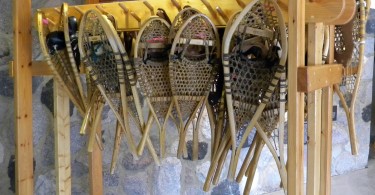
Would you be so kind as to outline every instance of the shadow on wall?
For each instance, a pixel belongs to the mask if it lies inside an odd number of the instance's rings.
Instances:
[[[370,138],[370,146],[369,159],[375,159],[375,104],[371,103],[368,109],[371,109],[371,114],[369,117],[371,121]],[[372,6],[372,10],[371,8],[366,28],[367,34],[374,37],[375,33],[375,8],[375,2],[373,2],[371,6]],[[373,96],[372,97],[372,102],[375,102],[375,80],[373,79],[372,92]],[[375,71],[373,71],[373,78],[375,77]],[[374,55],[375,51],[375,45],[374,48],[374,52],[371,54]],[[373,63],[375,64],[375,57]]]
[[[8,165],[8,171],[7,171],[9,179],[10,179],[10,185],[9,190],[13,192],[14,194],[15,192],[15,166],[16,162],[15,155],[11,155]],[[33,169],[35,172],[36,163],[35,159],[33,159]]]

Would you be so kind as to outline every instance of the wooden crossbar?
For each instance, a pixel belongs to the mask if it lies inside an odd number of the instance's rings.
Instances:
[[[340,64],[332,64],[328,65],[319,65],[300,67],[298,69],[298,91],[307,93],[319,89],[339,83],[342,81],[343,71],[343,66]]]
[[[174,18],[182,7],[188,5],[197,9],[201,12],[209,17],[217,27],[226,27],[226,18],[230,18],[231,15],[241,10],[243,5],[245,5],[252,0],[239,0],[235,1],[223,0],[172,0],[158,0],[156,1],[147,1],[148,3],[143,3],[146,1],[129,1],[108,3],[96,4],[91,4],[72,6],[69,9],[69,15],[77,17],[78,21],[82,17],[82,13],[90,9],[98,9],[105,14],[110,13],[116,20],[116,29],[119,31],[129,31],[138,30],[140,22],[145,21],[154,14],[152,10],[159,8],[166,10],[169,18]],[[313,1],[305,0],[306,8],[305,16],[306,20],[306,23],[311,23],[322,22],[326,24],[343,24],[348,22],[353,17],[355,9],[355,0],[327,0]],[[53,8],[42,8],[41,10],[47,19],[48,18],[54,23],[58,24],[59,20],[59,13]],[[278,3],[282,9],[285,22],[288,22],[288,6],[289,0],[279,0]]]

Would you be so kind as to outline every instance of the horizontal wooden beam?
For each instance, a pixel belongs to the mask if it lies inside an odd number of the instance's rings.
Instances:
[[[50,75],[51,76],[53,75],[51,70],[50,70],[49,66],[46,61],[33,61],[32,64],[32,75],[35,76],[46,76]]]
[[[343,66],[340,64],[330,64],[328,65],[319,65],[300,67],[298,69],[297,86],[297,90],[300,92],[305,92],[305,93],[309,92],[339,83],[341,82],[343,73]]]
[[[180,8],[188,5],[197,9],[201,12],[209,17],[217,27],[225,27],[228,18],[233,14],[242,10],[242,6],[247,4],[252,0],[237,0],[235,1],[223,0],[158,0],[156,1],[150,1],[149,0],[147,6],[143,1],[127,1],[119,2],[70,6],[68,16],[75,16],[79,21],[85,11],[92,9],[96,9],[100,11],[104,14],[111,14],[116,20],[116,29],[119,31],[132,31],[137,30],[140,28],[139,24],[154,15],[153,10],[160,8],[166,10],[168,16],[172,21],[179,11]],[[313,23],[322,22],[326,24],[345,24],[353,17],[355,9],[355,0],[323,0],[312,2],[308,0],[305,0],[306,4],[306,23]],[[44,13],[44,17],[52,21],[51,24],[59,24],[60,18],[59,8],[42,8],[40,12]],[[279,0],[278,3],[282,10],[285,22],[288,22],[288,6],[289,0]],[[151,5],[152,9],[148,5]]]
[[[31,69],[32,73],[32,76],[51,76],[53,75],[52,72],[49,67],[46,61],[36,60],[37,61],[32,61],[32,65]],[[9,61],[8,68],[10,77],[14,77],[15,72],[14,69],[15,69],[14,65],[14,61]]]
[[[37,60],[32,62],[32,72],[33,76],[53,76],[51,70],[50,70],[46,61]],[[310,67],[302,67],[298,72],[298,78],[299,76],[298,82],[299,90],[304,91],[306,91],[301,89],[304,88],[306,89],[310,87],[304,87],[302,86],[307,86],[307,83],[303,84],[301,83],[307,81],[308,81],[308,74],[310,77],[310,79],[312,79],[311,75],[311,71],[315,71],[314,68]],[[349,74],[355,74],[358,70],[354,68],[349,70],[348,68],[343,68],[341,64],[334,64],[334,68],[340,67],[341,72],[340,72],[339,76],[341,82],[342,75]],[[331,67],[330,65],[323,65],[326,67],[321,67],[321,65],[315,67],[316,69],[320,69],[321,68],[325,71]],[[12,63],[9,63],[9,73],[12,78],[12,74],[11,67],[13,67]],[[338,69],[334,69],[336,75],[336,70],[338,73]],[[336,80],[339,78],[335,78]],[[311,70],[306,70],[309,69]],[[320,76],[315,76],[318,77]],[[323,78],[318,78],[321,79]],[[314,90],[316,89],[311,89]]]
[[[53,76],[51,71],[46,61],[42,61],[38,60],[32,62],[32,75],[35,76]],[[349,74],[355,74],[357,71],[356,67],[349,70],[349,68],[343,68],[342,65],[338,64],[334,64],[334,68],[335,67],[339,66],[341,71],[340,78],[341,80],[342,75]],[[308,71],[316,71],[311,67],[302,67],[300,71],[299,69],[299,82],[304,82],[302,81],[306,80],[306,76],[307,75],[309,74],[307,70],[303,70],[309,68],[310,70]],[[12,63],[10,63],[9,66],[9,73],[11,77],[13,76],[12,74],[13,72],[11,67],[13,67]],[[330,65],[323,65],[326,67],[322,67],[324,71],[325,71],[331,67]],[[314,67],[317,69],[319,69],[321,65]],[[311,72],[310,74],[310,79],[311,77]],[[305,77],[305,78],[301,78],[304,77]],[[298,84],[301,85],[303,84]]]
[[[49,66],[46,61],[40,60],[35,60],[37,61],[32,61],[32,76],[53,76],[53,75],[52,71],[51,71]],[[85,70],[84,68],[80,68],[80,74],[85,74]],[[10,72],[10,76],[12,76],[11,73],[13,71],[8,71]],[[83,65],[79,66],[82,67],[82,66]]]

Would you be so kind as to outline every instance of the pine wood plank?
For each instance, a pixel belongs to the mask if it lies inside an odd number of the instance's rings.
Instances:
[[[307,172],[307,185],[306,190],[308,195],[319,195],[320,186],[320,158],[321,130],[321,89],[317,89],[308,93],[308,145]],[[308,26],[308,67],[316,67],[315,64],[322,64],[322,56],[324,28],[323,23],[309,23]]]
[[[42,76],[53,75],[53,74],[48,65],[46,61],[42,60],[44,61],[38,60],[39,61],[34,60],[36,61],[32,61],[32,75],[35,76]]]
[[[71,166],[70,143],[70,121],[69,102],[69,98],[62,86],[57,83],[59,82],[54,82],[54,106],[55,144],[55,159],[56,181],[56,194],[61,195],[71,195]]]
[[[322,89],[322,118],[321,151],[321,171],[320,190],[320,194],[331,195],[331,172],[332,150],[332,104],[333,88],[334,87],[330,86]],[[330,26],[330,45],[329,58],[328,62],[331,63],[333,62],[334,51],[333,47],[334,43],[334,26]]]
[[[42,60],[36,60],[32,61],[32,75],[35,76],[52,76],[53,74],[49,67],[49,66],[46,61]],[[81,68],[80,70],[80,74],[85,74],[84,69],[85,68]],[[9,67],[13,67],[10,63]],[[10,75],[12,76],[11,72],[10,70]]]
[[[34,190],[33,169],[33,148],[32,115],[32,71],[31,67],[32,55],[32,46],[31,23],[29,19],[31,15],[31,0],[27,0],[23,1],[13,1],[13,16],[14,38],[14,86],[15,126],[16,162],[16,194],[23,195],[32,195]]]
[[[103,193],[103,183],[102,162],[102,152],[99,147],[98,144],[94,144],[93,148],[93,152],[89,153],[89,174],[90,190],[90,194],[93,195],[102,195]],[[101,139],[101,133],[102,127],[101,122],[100,120],[96,130],[96,131],[100,141]]]
[[[287,172],[288,182],[287,189],[288,195],[299,195],[304,194],[304,186],[303,182],[304,178],[303,168],[304,132],[304,93],[298,92],[297,89],[297,73],[298,67],[304,66],[305,46],[305,1],[295,0],[289,0],[289,22],[288,26],[289,36],[288,44],[289,49],[288,64],[288,168]]]
[[[319,89],[339,83],[342,81],[343,70],[343,66],[340,64],[318,65],[311,66],[299,67],[298,70],[298,91],[307,93]]]
[[[154,9],[161,8],[168,11],[167,13],[170,18],[174,18],[178,13],[180,8],[189,5],[200,10],[201,12],[209,17],[217,27],[225,27],[226,23],[226,18],[228,18],[234,13],[241,10],[242,6],[250,2],[252,0],[239,0],[235,1],[221,0],[205,0],[204,2],[201,0],[176,0],[178,6],[174,5],[171,0],[163,0],[153,1],[149,0],[148,2]],[[322,22],[331,24],[343,24],[350,20],[354,13],[355,0],[323,0],[312,2],[305,0],[306,8],[306,22]],[[99,8],[113,15],[117,21],[117,29],[120,31],[139,30],[139,23],[154,15],[148,6],[141,1],[122,1],[120,4],[125,5],[126,9],[121,8],[118,2],[106,3],[102,3]],[[59,17],[59,15],[54,8],[43,8],[42,10],[46,17],[57,24]],[[84,12],[90,9],[98,9],[95,4],[100,2],[97,0],[86,0],[86,2],[94,5],[80,5],[75,7],[77,7]],[[278,3],[282,9],[286,23],[288,20],[288,5],[291,0],[280,0]],[[69,9],[69,15],[75,15],[79,20],[82,15],[77,9]]]
[[[306,7],[305,12],[305,19],[306,23],[317,23],[334,24],[338,25],[339,24],[344,24],[350,21],[350,19],[354,16],[355,10],[355,0],[339,0],[335,1],[329,0],[305,0]],[[277,2],[283,10],[284,13],[287,13],[288,9],[288,0],[282,0]]]
[[[332,150],[332,98],[333,94],[332,91],[332,87],[325,87],[322,92],[322,123],[321,146],[321,171],[320,190],[320,194],[324,194],[327,195],[331,194],[331,172]]]

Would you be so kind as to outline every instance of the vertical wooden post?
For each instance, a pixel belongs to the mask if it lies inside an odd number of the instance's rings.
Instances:
[[[102,165],[102,153],[98,145],[99,144],[94,144],[93,152],[89,153],[89,167],[90,187],[90,194],[93,195],[102,195],[103,193],[103,186]],[[102,131],[101,120],[98,125],[96,130],[97,134],[99,137],[100,140],[101,138],[101,129]]]
[[[321,173],[320,194],[328,195],[331,194],[331,171],[332,149],[332,95],[333,95],[332,91],[332,87],[327,87],[323,89],[322,96],[322,126],[321,149]]]
[[[323,88],[322,95],[322,120],[321,151],[321,171],[320,194],[328,195],[331,194],[331,171],[332,149],[332,101],[333,91],[332,86]],[[330,42],[329,59],[329,63],[333,63],[334,57],[334,26],[330,26]]]
[[[288,180],[287,191],[289,195],[299,195],[304,194],[304,175],[303,171],[304,141],[304,93],[297,92],[297,71],[298,67],[304,66],[305,46],[305,1],[297,0],[289,0],[289,30],[289,34],[288,79],[288,158]]]
[[[319,188],[320,181],[320,163],[321,129],[321,88],[312,92],[308,93],[308,148],[307,171],[307,195],[319,195],[320,186]],[[322,64],[322,53],[323,43],[324,27],[323,23],[309,23],[308,26],[308,64],[311,65]]]
[[[71,167],[70,144],[70,123],[69,102],[69,98],[61,85],[56,81],[54,81],[54,110],[55,144],[55,159],[56,181],[56,194],[61,195],[71,195]]]
[[[25,1],[13,0],[13,7],[14,44],[14,90],[15,98],[14,96],[15,106],[15,125],[16,163],[16,194],[23,195],[32,195],[34,190],[33,169],[33,148],[32,117],[32,71],[31,67],[32,63],[32,46],[31,23],[31,0],[23,0]]]

